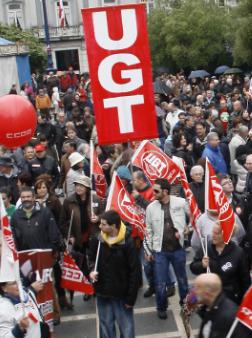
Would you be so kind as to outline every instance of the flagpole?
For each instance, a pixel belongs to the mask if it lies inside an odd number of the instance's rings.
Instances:
[[[97,302],[97,298],[96,300],[96,332],[97,330],[96,334],[97,338],[100,338],[99,321],[98,309]],[[97,272],[98,261],[99,259],[100,251],[100,247],[101,243],[99,239],[98,244],[98,245],[96,257],[94,269],[94,272]]]
[[[209,258],[208,255],[208,237],[206,234],[205,241],[205,257]],[[210,273],[210,271],[211,273],[210,268],[208,263],[207,269],[207,273]]]
[[[226,337],[227,338],[231,338],[233,333],[234,333],[234,331],[239,321],[238,318],[235,318],[235,320],[232,325]]]
[[[91,212],[91,217],[92,219],[95,215],[93,205],[94,204],[93,199],[93,183],[94,185],[93,178],[93,157],[94,147],[93,140],[91,137],[90,142],[90,173],[91,185],[90,196]]]
[[[71,213],[70,223],[69,226],[67,238],[66,247],[67,253],[69,248],[69,243],[70,239],[72,226],[73,222],[74,210],[72,210]]]
[[[42,0],[43,11],[44,21],[45,39],[47,51],[47,58],[48,70],[49,70],[53,69],[53,65],[52,54],[50,40],[50,36],[48,23],[47,8],[46,4],[46,0]]]
[[[14,274],[13,276],[15,281],[16,281],[18,288],[20,301],[22,309],[22,314],[24,318],[26,315],[25,311],[24,296],[23,288],[20,276],[19,259],[18,253],[15,245],[13,235],[11,229],[10,231],[11,235],[9,235],[10,241],[12,238],[13,242],[14,248],[15,249],[11,248],[12,252],[12,257],[14,262],[13,267]],[[4,229],[6,226],[7,230],[10,226],[9,221],[7,225],[3,223],[3,219],[5,215],[7,218],[7,215],[4,203],[2,197],[1,193],[0,195],[0,217],[1,237],[2,242],[1,255],[1,260],[0,264],[1,268],[1,278],[2,276],[2,270],[5,266],[5,264],[3,264],[3,257],[5,256],[3,253],[3,249],[9,247],[10,243],[7,242],[4,233],[5,233]],[[15,257],[13,251],[13,249],[15,252]]]

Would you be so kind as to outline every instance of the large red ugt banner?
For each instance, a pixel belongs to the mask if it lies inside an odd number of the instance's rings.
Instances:
[[[134,140],[139,140],[157,137],[157,127],[153,93],[152,74],[148,38],[146,20],[146,10],[144,4],[132,5],[82,9],[83,20],[90,74],[99,143],[104,144]]]

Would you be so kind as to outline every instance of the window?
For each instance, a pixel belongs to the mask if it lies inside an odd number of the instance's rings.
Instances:
[[[74,70],[78,70],[80,69],[79,64],[79,56],[78,49],[74,49],[70,50],[61,50],[55,51],[55,52],[57,67],[58,70],[63,71],[67,70],[70,65],[73,66]]]
[[[64,12],[65,16],[65,27],[71,26],[72,21],[71,20],[71,13],[69,3],[69,1],[63,1]],[[57,1],[56,4],[56,17],[57,27],[61,26],[60,25],[59,20],[59,1]]]
[[[225,2],[227,1],[223,0],[217,0],[216,2],[219,7],[224,7],[225,6]]]
[[[115,0],[103,0],[103,4],[101,5],[112,5],[117,3],[117,1]]]
[[[14,25],[20,28],[24,28],[24,22],[22,6],[23,5],[19,4],[11,3],[13,4],[9,4],[7,9],[8,13],[8,25]]]

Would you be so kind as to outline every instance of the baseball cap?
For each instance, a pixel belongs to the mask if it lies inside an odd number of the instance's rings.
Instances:
[[[36,144],[38,145],[34,145],[36,146],[34,147],[36,152],[41,152],[45,151],[46,147],[45,149],[45,145],[41,144]]]

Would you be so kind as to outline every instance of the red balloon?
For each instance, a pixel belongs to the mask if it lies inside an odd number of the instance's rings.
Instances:
[[[0,143],[8,148],[16,148],[25,144],[33,137],[36,128],[37,122],[37,115],[35,110],[32,104],[26,99],[21,96],[17,95],[7,95],[0,98]]]

